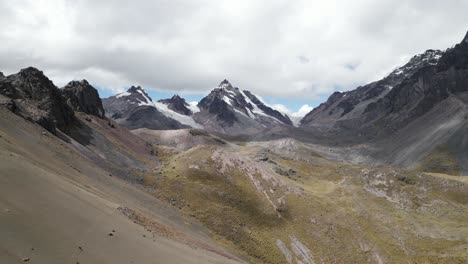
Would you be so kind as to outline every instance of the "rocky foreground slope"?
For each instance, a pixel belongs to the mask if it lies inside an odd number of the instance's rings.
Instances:
[[[0,79],[0,184],[0,263],[229,263],[243,262],[240,258],[220,246],[207,236],[208,232],[197,221],[189,219],[160,201],[144,190],[142,173],[159,167],[158,151],[150,144],[103,116],[102,106],[95,90],[85,81],[71,83],[61,90],[37,69],[27,68],[14,75]]]
[[[67,143],[33,123],[27,122],[7,111],[0,109],[0,233],[2,238],[0,242],[0,263],[176,263],[239,263],[241,260],[213,242],[196,222],[186,218],[148,194],[139,187],[118,179],[119,173],[111,173],[92,162],[86,157],[84,147],[74,142]],[[92,123],[98,126],[103,120],[91,116]],[[138,177],[137,172],[125,177]],[[107,152],[98,154],[108,156]],[[122,151],[131,151],[124,147]]]

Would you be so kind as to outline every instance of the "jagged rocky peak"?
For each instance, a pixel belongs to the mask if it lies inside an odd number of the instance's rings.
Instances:
[[[243,118],[248,118],[264,125],[282,124],[292,125],[292,121],[288,117],[264,104],[259,98],[259,97],[246,90],[242,90],[232,85],[229,81],[225,79],[206,97],[202,99],[198,105],[201,109],[206,109],[211,113],[216,114],[218,120],[227,124],[232,124],[240,118],[237,114],[242,114]]]
[[[131,103],[141,105],[153,105],[153,103],[152,99],[141,86],[131,86],[127,91],[116,95],[115,98],[126,100]]]
[[[227,108],[231,107],[246,113],[245,110],[246,107],[252,110],[252,105],[247,102],[247,98],[242,92],[239,88],[235,87],[225,78],[215,89],[213,89],[209,95],[201,100],[198,107],[204,108],[208,108],[212,112],[220,111],[222,107],[227,109]]]
[[[161,99],[157,101],[164,104],[170,109],[180,114],[187,115],[192,115],[193,111],[190,109],[190,105],[187,103],[185,99],[176,94],[177,95],[175,95],[168,99]]]
[[[234,89],[234,88],[231,84],[227,79],[225,79],[219,84],[218,88],[232,90],[230,89]]]
[[[468,32],[467,32],[463,40],[462,39],[462,43],[468,43]]]
[[[16,101],[18,114],[39,124],[51,132],[55,134],[57,128],[65,132],[74,124],[76,120],[74,115],[74,111],[68,106],[59,89],[54,85],[52,81],[47,78],[42,71],[32,67],[28,67],[15,74],[10,75],[0,81],[0,93],[12,99],[21,99]]]
[[[47,99],[47,95],[52,91],[58,91],[54,84],[43,74],[43,72],[33,67],[29,67],[24,69],[21,69],[19,73],[11,75],[7,77],[8,81],[18,90],[22,97],[24,97],[35,100],[42,100]]]
[[[409,62],[393,71],[390,75],[401,75],[408,76],[412,74],[419,69],[426,66],[433,65],[437,65],[437,64],[444,53],[443,51],[429,49],[423,53],[412,57]]]
[[[139,92],[139,91],[144,92],[144,89],[140,86],[131,86],[127,91],[128,93],[132,93]]]
[[[222,97],[225,95],[231,96],[230,95],[234,96],[240,94],[239,89],[240,88],[235,87],[226,79],[224,79],[220,84],[211,91],[210,95],[219,96],[217,97]]]
[[[100,99],[98,91],[84,79],[80,81],[72,81],[67,84],[62,90],[62,94],[65,98],[67,100],[67,104],[75,110],[75,111],[82,112],[104,118],[105,114],[101,99]]]

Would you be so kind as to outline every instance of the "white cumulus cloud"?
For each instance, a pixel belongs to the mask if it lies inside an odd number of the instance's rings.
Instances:
[[[382,77],[414,55],[430,48],[444,49],[460,42],[468,29],[468,1],[415,0],[402,1],[336,0],[323,1],[315,0],[244,0],[230,1],[208,0],[130,0],[16,0],[12,1],[0,1],[0,70],[8,74],[16,72],[21,68],[32,66],[40,68],[59,85],[65,84],[69,78],[86,78],[104,88],[116,91],[137,83],[148,89],[170,90],[176,93],[185,92],[205,93],[226,77],[240,87],[264,96],[275,97],[316,99],[337,90],[348,90]]]
[[[275,104],[271,105],[271,107],[276,110],[289,116],[292,121],[294,125],[298,125],[301,119],[307,114],[314,109],[313,108],[307,104],[304,105],[300,107],[298,111],[294,112],[289,109],[289,108],[282,104]]]

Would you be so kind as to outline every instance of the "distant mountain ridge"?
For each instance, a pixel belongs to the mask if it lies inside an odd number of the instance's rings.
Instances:
[[[248,91],[233,87],[228,81],[224,80],[197,104],[189,103],[183,98],[177,95],[167,99],[161,99],[156,102],[140,87],[133,86],[127,91],[102,100],[108,117],[114,119],[118,123],[132,129],[140,128],[159,129],[203,128],[209,131],[229,134],[250,133],[264,129],[272,126],[293,125],[288,116],[266,105],[259,97]]]
[[[445,52],[437,50],[428,50],[422,54],[414,56],[407,64],[398,68],[383,79],[344,93],[336,92],[330,96],[328,100],[307,114],[301,121],[301,127],[318,130],[324,133],[329,133],[343,136],[348,133],[350,137],[357,132],[365,139],[375,138],[385,134],[389,134],[400,129],[419,116],[427,112],[436,104],[450,96],[466,90],[467,89],[459,86],[465,83],[464,69],[465,65],[467,44],[466,37],[463,41]],[[442,79],[446,83],[441,83]]]
[[[443,149],[445,159],[454,160],[462,173],[468,173],[468,155],[466,151],[468,144],[468,99],[468,33],[460,43],[445,51],[429,50],[422,54],[414,57],[405,65],[397,69],[382,80],[366,85],[345,93],[335,93],[325,102],[305,116],[301,122],[301,128],[308,132],[334,141],[336,145],[365,143],[372,146],[365,155],[375,160],[406,166],[419,162],[431,153],[436,154]]]
[[[150,96],[139,86],[132,86],[125,92],[103,99],[103,105],[106,112],[106,115],[114,120],[119,124],[132,129],[142,128],[157,129],[173,129],[188,128],[189,126],[185,125],[174,119],[166,116],[164,113],[157,109]]]
[[[336,92],[331,95],[326,102],[315,108],[305,116],[301,121],[301,127],[311,127],[326,131],[338,126],[340,122],[346,122],[346,120],[353,119],[363,114],[368,105],[377,101],[391,91],[395,86],[399,85],[402,81],[416,73],[419,69],[430,66],[436,65],[444,52],[437,50],[428,50],[422,54],[414,56],[410,61],[403,66],[398,68],[381,80],[359,87],[354,90],[346,92]],[[361,126],[357,122],[356,126]]]

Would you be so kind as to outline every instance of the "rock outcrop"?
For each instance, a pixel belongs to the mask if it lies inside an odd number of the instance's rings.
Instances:
[[[105,112],[103,107],[102,102],[99,96],[98,91],[85,80],[80,81],[73,81],[69,82],[66,86],[62,88],[62,94],[65,98],[67,103],[71,107],[76,111],[94,115],[101,118],[105,118]]]
[[[23,69],[18,73],[0,79],[0,93],[5,96],[15,100],[15,112],[18,114],[39,124],[54,134],[57,128],[64,132],[68,131],[72,125],[76,123],[76,119],[74,115],[74,111],[69,107],[62,96],[60,91],[42,72],[35,68],[31,67]]]

